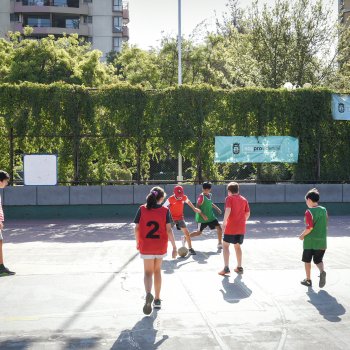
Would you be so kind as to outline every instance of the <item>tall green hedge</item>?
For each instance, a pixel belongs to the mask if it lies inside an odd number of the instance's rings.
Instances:
[[[122,179],[126,180],[132,178],[139,182],[152,179],[150,164],[156,162],[160,163],[177,157],[178,151],[182,154],[187,165],[187,180],[198,181],[206,179],[221,181],[230,179],[268,181],[350,181],[350,121],[334,121],[331,116],[331,91],[324,89],[299,89],[291,91],[284,90],[248,88],[231,90],[219,90],[206,85],[196,86],[185,86],[157,91],[150,91],[127,85],[117,85],[94,89],[60,83],[45,85],[24,83],[19,85],[0,84],[0,168],[8,169],[15,177],[21,166],[22,153],[57,153],[59,157],[59,181],[73,183]],[[216,135],[258,136],[275,135],[298,137],[300,143],[299,162],[295,164],[214,164],[214,139]]]

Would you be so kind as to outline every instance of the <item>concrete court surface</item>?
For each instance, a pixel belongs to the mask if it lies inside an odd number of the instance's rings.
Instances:
[[[313,289],[300,285],[300,280],[304,278],[304,269],[301,261],[302,243],[296,236],[303,230],[303,218],[289,217],[253,217],[248,224],[248,231],[243,247],[245,273],[241,278],[234,273],[229,277],[221,277],[217,273],[223,266],[222,256],[217,252],[215,231],[207,231],[192,243],[198,255],[172,260],[169,256],[163,263],[162,309],[146,317],[142,312],[144,295],[142,261],[136,253],[131,221],[112,222],[88,220],[76,222],[70,221],[7,221],[4,249],[6,265],[17,272],[16,276],[0,278],[0,349],[134,349],[143,350],[156,349],[187,350],[266,349],[327,350],[350,349],[350,217],[330,217],[328,248],[325,257],[327,283],[324,289],[319,289],[316,267],[312,267]],[[175,230],[178,246],[181,234]],[[236,264],[232,255],[231,269]],[[193,221],[188,227],[195,229]]]

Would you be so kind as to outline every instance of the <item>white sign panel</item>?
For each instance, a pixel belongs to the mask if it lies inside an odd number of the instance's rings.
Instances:
[[[57,155],[51,154],[29,154],[24,156],[24,161],[23,159],[24,167],[24,185],[57,185]]]

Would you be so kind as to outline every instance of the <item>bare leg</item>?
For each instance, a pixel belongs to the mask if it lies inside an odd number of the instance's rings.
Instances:
[[[3,242],[4,241],[0,240],[0,265],[3,264],[3,249],[2,251]]]
[[[229,249],[230,243],[224,241],[223,244],[223,251],[224,263],[225,267],[228,267],[229,265],[229,261],[230,253]]]
[[[153,279],[155,260],[156,259],[144,259],[144,281],[145,289],[146,293],[150,293],[152,289]]]
[[[202,231],[195,231],[191,233],[190,234],[191,239],[193,237],[194,237],[198,236],[202,234]]]
[[[323,272],[324,270],[324,265],[322,261],[321,263],[317,264],[316,265],[320,272]]]
[[[311,263],[305,263],[305,268],[306,276],[307,280],[311,280]]]
[[[160,299],[160,295],[162,279],[161,274],[162,259],[155,259],[154,262],[154,283],[155,295],[155,299]]]
[[[234,245],[235,250],[236,254],[237,262],[237,267],[242,267],[242,252],[241,247],[239,243],[235,244]]]
[[[218,243],[221,244],[222,242],[222,230],[221,226],[217,226],[216,229],[217,229]]]
[[[189,248],[192,248],[191,239],[190,234],[187,228],[181,228],[181,229],[184,234],[186,238],[187,243]]]

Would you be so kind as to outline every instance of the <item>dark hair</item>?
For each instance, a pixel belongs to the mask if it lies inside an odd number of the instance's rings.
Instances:
[[[313,202],[317,203],[318,202],[319,202],[320,197],[319,192],[316,188],[312,188],[314,189],[309,190],[306,195],[305,198],[306,200],[309,199]]]
[[[239,191],[239,184],[236,182],[230,182],[227,186],[227,190],[234,194],[238,193]]]
[[[204,189],[211,189],[212,185],[210,182],[203,182],[202,187]]]
[[[0,171],[0,181],[7,180],[5,179],[9,180],[10,178],[9,174],[5,171],[1,170]]]
[[[155,208],[157,205],[158,200],[166,196],[166,194],[162,188],[157,186],[155,187],[153,187],[150,192],[147,196],[146,201],[146,205],[147,209]]]

